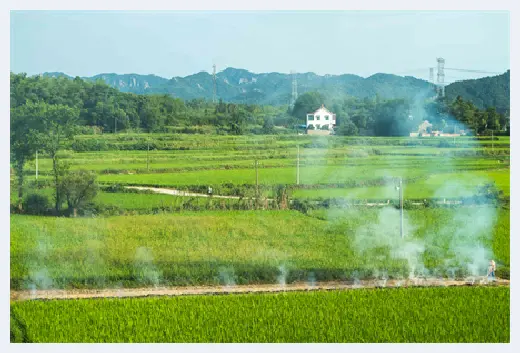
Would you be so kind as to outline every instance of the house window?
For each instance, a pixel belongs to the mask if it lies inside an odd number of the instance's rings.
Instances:
[[[307,118],[309,120],[314,120],[314,116],[312,115],[308,115]]]
[[[320,120],[320,116],[318,114],[316,117],[316,120]]]
[[[325,120],[329,120],[329,116],[327,114],[325,117]]]

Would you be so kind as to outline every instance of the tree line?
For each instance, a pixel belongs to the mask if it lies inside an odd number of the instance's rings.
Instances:
[[[424,97],[411,101],[404,99],[383,100],[379,97],[359,99],[347,96],[341,99],[335,98],[331,100],[316,92],[305,93],[298,97],[292,110],[284,106],[267,106],[227,103],[221,100],[217,103],[197,99],[186,101],[166,95],[138,95],[131,93],[123,93],[101,81],[89,82],[81,79],[53,78],[11,73],[11,115],[11,160],[18,182],[18,208],[22,208],[24,165],[33,158],[37,149],[52,158],[55,210],[60,213],[62,203],[66,201],[70,212],[75,213],[76,209],[96,192],[95,175],[86,171],[70,172],[68,166],[58,158],[58,152],[64,141],[69,140],[75,135],[94,131],[114,133],[124,131],[165,132],[168,127],[191,126],[212,126],[216,133],[240,135],[248,133],[273,134],[278,126],[293,128],[305,123],[306,115],[324,104],[337,116],[337,135],[392,136],[406,136],[424,120],[429,120],[433,129],[446,130],[454,129],[461,124],[479,134],[487,134],[490,130],[509,134],[509,113],[497,112],[495,108],[480,109],[459,96],[451,102],[446,99],[435,100]]]
[[[275,127],[293,128],[305,123],[306,114],[314,111],[323,104],[337,116],[337,134],[344,135],[386,136],[405,136],[416,129],[423,120],[429,120],[435,130],[454,130],[457,124],[462,125],[478,134],[494,131],[509,131],[509,111],[498,111],[494,108],[480,109],[471,102],[458,96],[452,100],[420,96],[413,100],[401,99],[382,99],[378,96],[361,99],[345,95],[340,99],[336,95],[328,97],[316,92],[308,92],[299,96],[292,110],[282,106],[226,103],[221,100],[217,103],[209,102],[203,99],[184,100],[167,95],[141,95],[121,92],[100,80],[96,82],[85,81],[77,77],[71,80],[63,77],[53,78],[11,73],[11,109],[16,110],[30,102],[37,104],[61,105],[69,107],[77,117],[76,124],[80,127],[78,133],[99,132],[168,132],[179,131],[179,127],[210,126],[213,133],[241,135],[249,133],[270,134],[278,131]],[[195,129],[185,129],[186,133],[200,131]]]
[[[425,96],[418,96],[415,100],[398,99],[384,100],[379,97],[360,99],[346,96],[342,99],[329,99],[318,92],[310,92],[302,95],[298,98],[291,113],[294,118],[305,117],[307,113],[313,112],[324,103],[329,110],[336,114],[337,127],[335,132],[340,135],[353,136],[357,135],[372,136],[408,136],[410,132],[414,132],[424,120],[428,120],[432,125],[431,129],[447,132],[452,132],[458,129],[465,129],[474,134],[489,134],[493,131],[500,134],[509,134],[509,111],[499,112],[493,107],[482,109],[477,108],[472,102],[464,100],[459,96],[451,102],[445,98],[436,98]]]
[[[30,102],[66,106],[72,109],[77,116],[77,124],[82,127],[81,131],[86,132],[93,131],[111,133],[124,131],[131,132],[169,132],[169,127],[196,126],[213,126],[215,132],[225,134],[242,134],[247,132],[260,133],[272,133],[273,125],[285,125],[290,117],[284,107],[262,106],[250,104],[238,104],[221,102],[213,103],[200,98],[187,101],[165,94],[149,95],[142,95],[121,92],[100,80],[93,82],[86,81],[78,77],[71,80],[64,77],[53,78],[11,73],[10,79],[11,89],[11,109],[16,109]]]

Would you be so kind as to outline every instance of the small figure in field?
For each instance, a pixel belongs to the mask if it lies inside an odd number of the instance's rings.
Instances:
[[[208,187],[208,195],[211,196],[212,196],[212,188],[210,187]]]
[[[495,275],[496,265],[494,261],[495,260],[490,260],[489,264],[488,273],[488,278],[492,278],[490,279],[495,280]]]

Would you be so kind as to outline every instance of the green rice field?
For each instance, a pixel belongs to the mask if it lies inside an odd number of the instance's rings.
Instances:
[[[206,296],[163,298],[69,300],[57,301],[31,301],[11,304],[11,341],[42,343],[46,342],[61,343],[171,343],[307,343],[459,343],[510,343],[510,293],[509,288],[463,288],[362,289],[346,291],[245,295]]]

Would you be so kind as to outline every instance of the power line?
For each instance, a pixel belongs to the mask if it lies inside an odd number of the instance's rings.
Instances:
[[[499,72],[493,72],[477,70],[464,69],[452,68],[443,68],[446,70],[458,71],[467,72],[476,73],[493,74],[502,74]]]

